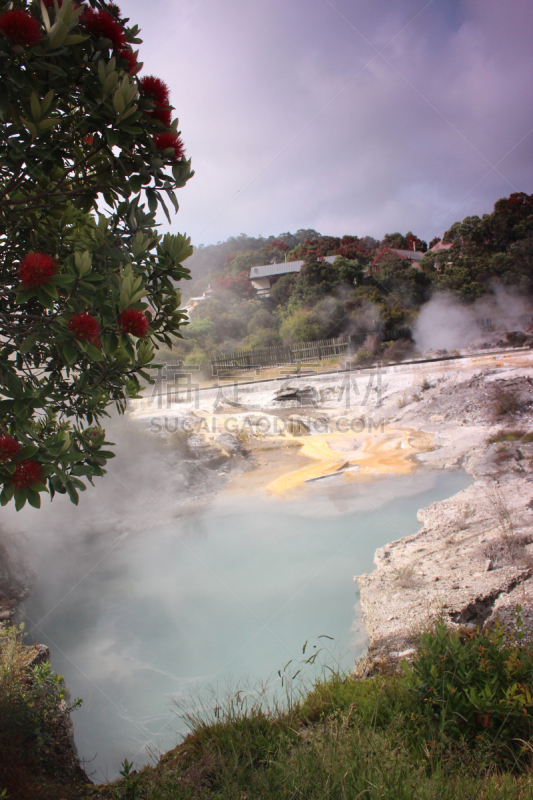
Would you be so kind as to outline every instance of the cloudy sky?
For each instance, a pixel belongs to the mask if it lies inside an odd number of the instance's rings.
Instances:
[[[153,74],[166,80],[196,175],[179,194],[180,211],[172,228],[190,234],[195,245],[212,243],[243,232],[256,236],[309,227],[330,235],[356,234],[382,237],[385,232],[411,230],[425,240],[441,234],[458,218],[492,211],[493,201],[514,191],[533,193],[533,105],[530,98],[533,69],[533,3],[525,0],[253,0],[121,0],[122,13],[141,26],[143,74]]]

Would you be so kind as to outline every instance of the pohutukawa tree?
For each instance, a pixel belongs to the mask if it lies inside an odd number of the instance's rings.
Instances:
[[[170,222],[169,207],[179,210],[175,193],[192,175],[165,84],[155,76],[138,77],[138,28],[122,17],[117,6],[94,0],[81,6],[71,0],[13,1],[0,10],[0,231],[1,284],[0,309],[0,503],[40,505],[40,492],[67,493],[75,504],[87,481],[104,474],[105,461],[112,456],[99,423],[112,403],[123,413],[128,398],[137,396],[143,380],[149,382],[155,351],[161,343],[170,346],[185,317],[175,282],[190,275],[181,263],[193,252],[188,237],[156,233],[155,214],[160,204]]]

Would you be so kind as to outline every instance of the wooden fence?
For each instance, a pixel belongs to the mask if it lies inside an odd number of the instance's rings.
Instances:
[[[471,327],[478,327],[482,333],[488,333],[498,331],[508,331],[510,326],[512,330],[517,330],[528,327],[532,322],[532,314],[525,314],[513,319],[509,318],[503,317],[472,320]]]
[[[410,338],[411,332],[409,328],[390,330],[364,332],[332,339],[300,343],[290,346],[283,345],[245,350],[239,350],[225,355],[221,355],[212,361],[213,375],[217,375],[221,371],[235,369],[250,370],[261,367],[274,367],[289,364],[319,361],[334,358],[352,353],[363,344],[368,335],[378,335],[382,341],[390,341],[401,338]]]

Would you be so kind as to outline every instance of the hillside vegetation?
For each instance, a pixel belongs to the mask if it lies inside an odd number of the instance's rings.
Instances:
[[[199,364],[207,369],[212,356],[240,348],[253,348],[330,338],[350,333],[407,326],[413,323],[421,306],[437,292],[450,292],[466,305],[493,291],[498,284],[523,296],[533,293],[533,195],[515,193],[497,201],[493,213],[456,222],[445,234],[442,241],[452,247],[435,252],[429,250],[438,240],[426,243],[410,232],[386,234],[380,243],[371,237],[348,235],[341,237],[324,236],[312,229],[266,237],[231,236],[226,242],[197,248],[187,263],[194,278],[187,287],[187,297],[198,296],[211,286],[210,299],[202,301],[192,310],[190,323],[184,331],[186,340],[177,340],[174,352],[188,364]],[[248,278],[252,266],[302,259],[305,263],[300,272],[284,275],[274,284],[269,297],[258,297]],[[395,249],[416,250],[424,253],[419,270],[400,257],[389,257],[378,274],[370,274],[369,267],[382,248],[387,246]],[[371,342],[364,347],[382,348],[387,345]],[[321,260],[326,256],[337,256],[333,264]]]

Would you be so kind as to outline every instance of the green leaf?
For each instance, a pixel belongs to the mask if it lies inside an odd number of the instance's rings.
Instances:
[[[95,361],[104,361],[105,357],[101,350],[100,350],[90,343],[86,343],[85,351],[90,358]]]
[[[34,347],[37,341],[37,336],[32,334],[25,337],[20,346],[19,350],[22,354],[26,353]]]
[[[53,300],[51,296],[44,290],[44,286],[38,289],[37,298],[40,304],[47,308],[53,308]]]
[[[63,356],[65,363],[69,366],[75,363],[77,359],[79,352],[75,345],[69,342],[64,345],[62,349]]]
[[[119,125],[120,129],[134,135],[138,135],[143,133],[143,131],[140,127],[131,125],[123,124],[125,123],[120,123]]]
[[[44,483],[40,482],[37,482],[33,483],[31,488],[35,491],[38,492],[48,492],[48,488],[47,487]]]
[[[5,484],[1,494],[0,495],[0,503],[3,507],[12,499],[14,494],[15,488],[14,484],[10,483]]]
[[[77,492],[75,488],[69,483],[68,483],[66,487],[67,492],[72,503],[76,505],[78,505],[79,501],[79,497]]]
[[[17,511],[21,510],[24,506],[26,502],[27,498],[27,489],[16,489],[14,493],[15,503],[15,507]]]
[[[56,287],[51,283],[44,283],[39,290],[44,292],[51,298],[55,300],[59,300],[59,296]]]
[[[39,100],[35,92],[33,91],[30,98],[30,105],[33,118],[35,122],[39,122],[41,115],[41,108]]]
[[[75,284],[76,279],[75,276],[66,274],[55,275],[52,279],[52,283],[57,286],[69,289],[73,287]]]
[[[21,381],[11,372],[7,372],[4,377],[4,382],[6,386],[9,391],[15,398],[19,398],[23,396],[23,385]]]
[[[113,333],[106,333],[103,337],[104,346],[106,351],[110,354],[114,354],[118,348],[119,344],[118,337]]]
[[[41,508],[41,499],[39,493],[31,488],[28,488],[27,493],[27,498],[28,502],[32,507],[37,508]]]
[[[18,304],[23,304],[27,302],[33,297],[34,297],[36,293],[34,289],[30,289],[26,290],[22,289],[17,292],[15,303]]]
[[[20,452],[19,458],[24,459],[29,459],[34,457],[39,451],[39,447],[36,445],[26,445]]]
[[[107,131],[107,140],[110,146],[115,146],[119,143],[120,135],[118,131],[111,129]]]
[[[145,192],[148,203],[149,210],[153,213],[157,210],[157,196],[154,190],[150,188],[146,188]]]
[[[86,40],[90,37],[86,35],[70,34],[64,39],[63,45],[71,45],[78,44]]]
[[[139,175],[132,175],[129,180],[129,184],[132,191],[136,194],[141,190],[142,186],[142,177]]]

